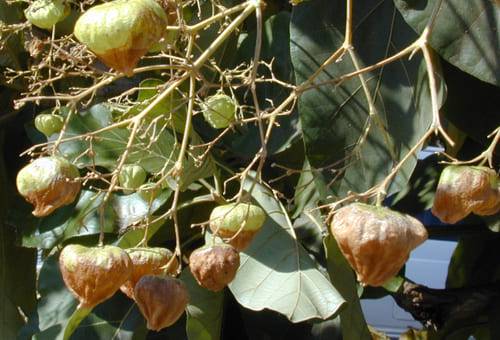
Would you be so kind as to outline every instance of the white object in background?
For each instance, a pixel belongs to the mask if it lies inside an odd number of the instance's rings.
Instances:
[[[438,289],[444,288],[449,264],[452,255],[457,243],[455,241],[435,240],[428,240],[412,252],[409,259],[406,264],[406,269],[405,276],[409,279],[419,284]],[[398,306],[390,295],[380,299],[362,300],[361,304],[367,323],[379,330],[384,332],[389,336],[397,338],[410,327],[418,329],[422,328],[421,324],[413,319],[413,317]]]

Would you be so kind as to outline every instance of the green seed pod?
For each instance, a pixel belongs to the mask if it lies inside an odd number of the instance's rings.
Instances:
[[[70,12],[70,7],[65,0],[35,0],[24,12],[25,16],[30,23],[40,28],[50,30],[57,23],[63,20]]]
[[[206,121],[213,127],[217,129],[224,128],[228,127],[235,119],[236,111],[236,104],[234,100],[230,97],[224,94],[217,94],[210,97],[205,101],[203,109],[203,114]]]
[[[134,67],[142,56],[164,35],[168,21],[167,16],[162,7],[153,0],[116,0],[92,7],[81,16],[75,24],[74,33],[78,40],[84,44],[100,58],[106,65],[131,76]]]
[[[147,174],[145,170],[141,166],[137,165],[124,165],[121,170],[118,177],[120,186],[124,188],[130,190],[125,190],[124,189],[125,193],[130,193],[134,190],[138,188],[145,182]]]
[[[127,253],[122,249],[115,246],[93,247],[87,247],[76,244],[65,246],[60,255],[59,262],[63,279],[67,287],[80,301],[80,307],[91,308],[111,297],[130,276],[132,272],[132,263]]]
[[[233,203],[216,207],[212,212],[210,216],[210,227],[211,231],[222,238],[230,238],[230,244],[239,251],[243,250],[248,246],[255,235],[261,228],[266,218],[266,214],[263,209],[258,206],[248,203]]]
[[[17,188],[21,195],[29,202],[36,207],[32,214],[38,217],[47,216],[59,207],[70,204],[74,201],[80,190],[81,184],[74,180],[79,177],[79,171],[75,166],[65,159],[60,157],[43,157],[37,159],[20,170],[16,180]]]
[[[47,137],[49,137],[56,133],[60,132],[64,124],[64,119],[62,116],[51,114],[40,114],[36,116],[34,123],[36,128],[36,129],[42,133]]]

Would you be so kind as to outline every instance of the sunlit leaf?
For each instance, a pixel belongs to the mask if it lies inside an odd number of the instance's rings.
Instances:
[[[270,309],[285,315],[291,322],[298,322],[314,318],[326,319],[335,314],[344,303],[343,299],[324,275],[320,272],[311,258],[298,242],[289,218],[282,204],[274,196],[269,188],[255,182],[248,177],[243,186],[266,212],[268,216],[262,230],[256,235],[249,248],[240,254],[241,264],[235,279],[229,286],[237,301],[246,308],[254,310]]]

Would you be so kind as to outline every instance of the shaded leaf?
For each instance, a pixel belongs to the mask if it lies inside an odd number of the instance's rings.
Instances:
[[[266,212],[268,216],[261,231],[256,235],[249,248],[240,254],[241,264],[235,280],[228,286],[238,302],[246,308],[257,311],[266,308],[285,315],[291,322],[298,322],[314,318],[326,319],[335,314],[344,303],[343,299],[327,279],[318,269],[314,262],[298,242],[289,218],[281,202],[275,198],[271,190],[249,178],[242,184],[244,189],[249,192],[255,200]]]
[[[500,234],[496,233],[488,233],[483,235],[471,236],[465,236],[459,241],[450,261],[446,283],[446,288],[458,288],[463,287],[485,285],[493,282],[500,281],[500,266],[498,266],[498,250],[500,246]]]
[[[58,147],[63,156],[73,162],[79,167],[103,166],[109,170],[114,169],[120,156],[124,153],[130,134],[130,130],[126,128],[115,128],[99,134],[91,139],[79,139],[64,142]],[[130,151],[126,162],[132,164],[139,164],[147,171],[151,173],[157,173],[165,167],[167,172],[177,160],[178,149],[175,137],[167,130],[154,131],[150,128],[147,133],[139,131]],[[88,111],[84,111],[74,114],[68,125],[65,137],[72,137],[82,135],[108,126],[113,123],[112,112],[109,107],[103,104],[98,104],[91,107]],[[93,150],[90,155],[88,150]],[[53,138],[57,138],[56,134]]]
[[[200,286],[196,281],[190,272],[189,268],[185,268],[181,274],[180,278],[186,285],[189,292],[190,300],[187,309],[186,331],[189,340],[217,340],[221,338],[221,333],[223,306],[224,291],[216,292],[212,292]]]
[[[284,82],[293,82],[294,77],[290,54],[289,41],[290,12],[281,12],[270,17],[264,22],[262,36],[262,43],[260,59],[273,65],[273,73],[276,78]],[[300,137],[300,131],[297,112],[293,111],[289,116],[280,117],[279,126],[275,126],[267,144],[268,154],[274,154],[289,148],[292,143]],[[248,158],[252,158],[262,145],[257,124],[247,124],[237,128],[237,133],[231,135],[225,141],[234,152]],[[289,95],[290,90],[280,85],[262,83],[257,86],[257,93],[261,110],[270,109],[272,103],[277,106]],[[245,35],[239,44],[237,52],[236,65],[243,62],[250,64],[254,57],[256,31],[252,30],[249,34]],[[267,68],[260,66],[258,70],[260,76],[270,78],[271,74]],[[254,106],[252,97],[243,95],[242,104]]]
[[[324,240],[324,244],[326,252],[328,270],[332,283],[347,303],[345,307],[340,313],[340,320],[343,337],[345,339],[372,339],[371,335],[364,318],[358,294],[357,286],[354,273],[342,254],[335,240],[332,236],[327,236]]]
[[[320,73],[315,82],[328,84],[305,91],[299,100],[299,111],[308,160],[315,171],[317,187],[323,198],[332,193],[343,197],[347,191],[362,192],[381,181],[429,128],[431,121],[430,99],[425,66],[420,56],[416,55],[412,60],[402,59],[364,75],[368,89],[371,94],[377,114],[370,118],[367,99],[358,76],[335,86],[332,82],[336,77],[356,70],[352,60],[347,52],[341,61],[329,65]],[[294,7],[291,24],[291,53],[297,83],[301,83],[310,77],[330,55],[344,43],[345,3],[340,1],[317,0]],[[418,37],[409,27],[391,2],[371,0],[354,5],[354,51],[362,67],[375,63],[403,49]],[[390,192],[394,192],[404,187],[416,163],[416,157],[412,157],[404,164],[390,187]],[[369,126],[365,139],[364,134]]]
[[[442,57],[452,64],[482,80],[500,86],[500,51],[499,47],[500,37],[500,11],[498,1],[471,0],[467,1],[455,0],[449,0],[441,2],[436,0],[429,0],[424,3],[412,0],[393,0],[409,25],[417,31],[421,33],[428,22],[432,12],[437,4],[442,3],[430,37],[430,44]]]
[[[17,231],[5,222],[7,213],[11,205],[9,198],[9,191],[14,189],[8,184],[3,151],[4,151],[4,131],[0,129],[0,188],[2,188],[0,195],[0,302],[0,335],[5,339],[15,339],[19,329],[23,326],[24,321],[20,311],[26,314],[30,314],[34,308],[36,303],[36,294],[35,290],[36,274],[35,270],[36,262],[36,251],[19,247],[16,245],[17,241],[16,237]]]
[[[38,221],[38,226],[36,232],[23,238],[23,245],[27,247],[39,247],[45,249],[50,249],[63,241],[75,236],[91,235],[99,234],[102,226],[104,232],[109,233],[121,231],[133,224],[142,220],[152,214],[162,206],[170,196],[170,190],[164,190],[154,200],[151,205],[142,198],[140,194],[136,193],[129,195],[122,196],[113,194],[110,200],[103,209],[102,204],[105,193],[99,193],[83,189],[76,204],[58,209],[56,212]]]

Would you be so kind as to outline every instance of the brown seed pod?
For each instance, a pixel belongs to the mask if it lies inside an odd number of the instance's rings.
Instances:
[[[79,172],[77,168],[67,160],[61,157],[42,157],[37,159],[20,170],[16,179],[16,183],[19,193],[29,202],[35,206],[33,215],[39,217],[46,216],[50,214],[59,207],[70,204],[76,199],[81,187],[81,182],[74,180],[79,177]]]
[[[141,312],[146,319],[148,329],[158,331],[175,323],[182,315],[189,301],[189,297],[187,289],[185,285],[181,280],[166,276],[154,275],[145,275],[137,283],[134,289],[135,300]]]
[[[230,239],[229,243],[238,251],[242,251],[248,247],[256,233],[258,233],[263,225],[266,218],[266,215],[263,209],[256,205],[248,203],[232,203],[230,204],[222,205],[215,208],[210,215],[210,228],[213,233],[222,238],[226,239]]]
[[[427,232],[424,226],[417,220],[410,216],[402,214],[385,207],[377,207],[361,203],[353,203],[338,210],[331,222],[330,229],[347,261],[356,272],[358,281],[366,285],[379,286],[399,272],[406,261],[411,251],[427,239]]]
[[[239,267],[240,261],[239,253],[232,246],[224,244],[217,244],[196,249],[190,256],[189,261],[190,270],[197,281],[201,286],[212,291],[220,291],[229,283],[233,280]]]
[[[120,248],[115,246],[93,247],[87,247],[75,244],[66,246],[60,254],[59,263],[64,282],[68,288],[80,301],[80,307],[88,308],[92,308],[96,305],[111,297],[128,278],[132,272],[132,264],[130,259],[126,252]]]
[[[436,192],[432,209],[432,213],[436,216],[443,222],[453,224],[468,216],[471,212],[480,215],[492,215],[497,213],[500,209],[500,194],[498,177],[494,170],[481,166],[460,166],[452,165],[446,167],[441,174]]]
[[[134,288],[136,284],[140,279],[142,277],[146,275],[169,274],[173,274],[177,271],[178,265],[177,259],[172,257],[173,255],[171,251],[165,248],[144,248],[133,248],[125,249],[132,262],[132,273],[129,278],[120,288],[121,291],[126,294],[129,298],[134,299]],[[171,259],[172,261],[167,269],[166,267]]]

